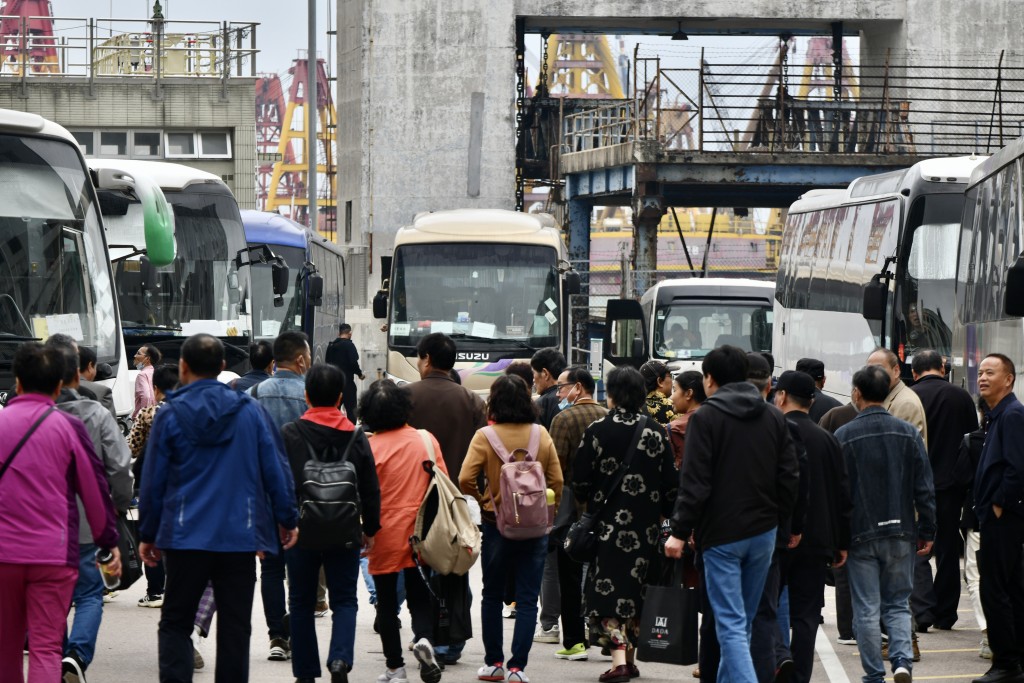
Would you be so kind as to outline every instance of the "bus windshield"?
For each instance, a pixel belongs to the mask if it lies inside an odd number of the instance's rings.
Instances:
[[[166,191],[165,195],[174,212],[177,253],[174,261],[165,267],[153,267],[144,255],[129,256],[132,250],[140,250],[144,244],[142,206],[136,202],[130,203],[124,215],[106,215],[105,220],[110,237],[111,255],[115,261],[115,275],[125,336],[150,335],[188,336],[199,331],[225,336],[238,336],[248,332],[248,324],[240,313],[248,276],[241,277],[233,262],[237,252],[245,247],[244,233],[237,205],[231,195],[187,190],[179,192]]]
[[[27,338],[44,339],[53,333],[66,333],[83,345],[95,348],[99,360],[115,365],[118,350],[116,313],[102,233],[93,199],[91,184],[75,147],[59,140],[0,134],[0,367],[9,367],[18,343]]]
[[[289,283],[287,292],[283,295],[283,305],[275,307],[271,264],[254,263],[251,267],[252,316],[253,332],[256,338],[273,338],[282,332],[303,330],[304,292],[302,285],[303,270],[306,260],[304,250],[298,247],[274,245],[269,245],[274,254],[283,258],[289,269]]]
[[[670,360],[702,358],[714,348],[726,344],[736,346],[748,351],[771,351],[773,309],[769,302],[721,302],[709,303],[689,301],[680,301],[656,309],[654,323],[655,357]]]
[[[911,230],[910,245],[902,250],[907,254],[902,286],[903,298],[901,315],[905,332],[907,359],[918,349],[934,349],[947,358],[951,351],[951,331],[955,291],[957,250],[960,236],[960,218],[963,207],[963,196],[958,194],[934,194],[921,197],[910,210],[907,227]]]
[[[389,343],[391,347],[414,348],[420,338],[432,332],[442,332],[454,336],[460,348],[526,347],[535,348],[557,345],[564,312],[560,309],[559,278],[556,266],[557,250],[546,246],[485,243],[457,243],[453,244],[414,244],[397,247],[394,257]]]

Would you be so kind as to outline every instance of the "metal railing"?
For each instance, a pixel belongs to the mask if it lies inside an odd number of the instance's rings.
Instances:
[[[702,59],[698,68],[665,68],[657,56],[634,59],[634,97],[615,104],[607,104],[566,117],[562,130],[561,153],[571,153],[639,140],[656,141],[667,151],[865,154],[946,155],[994,151],[1024,131],[1024,68],[997,63],[989,66],[931,66],[864,63],[845,68],[838,79],[828,65],[778,62],[753,64],[710,64]]]
[[[50,17],[24,17],[0,15],[0,21],[20,25],[18,33],[0,38],[0,79],[18,79],[25,83],[36,80],[70,76],[90,78],[125,77],[156,80],[181,77],[223,79],[245,76],[256,77],[256,34],[257,22],[169,21],[157,18],[148,20],[53,17],[54,36],[42,36],[32,32],[31,26]]]

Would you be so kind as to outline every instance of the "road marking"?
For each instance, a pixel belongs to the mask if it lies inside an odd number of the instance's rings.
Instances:
[[[969,652],[975,652],[979,649],[976,647],[974,648],[948,649],[922,649],[921,652],[924,653],[946,653]]]
[[[913,676],[913,681],[932,680],[968,679],[977,678],[984,674],[961,674],[957,675],[926,676]],[[891,681],[894,679],[890,677],[884,680]]]
[[[850,680],[844,668],[834,650],[827,635],[823,629],[819,628],[816,634],[815,650],[828,678],[831,683],[850,683]]]

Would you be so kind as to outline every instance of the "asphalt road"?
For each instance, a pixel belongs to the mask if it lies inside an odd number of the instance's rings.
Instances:
[[[95,661],[86,673],[89,683],[132,683],[158,680],[156,660],[158,609],[139,608],[136,604],[144,591],[144,579],[106,605]],[[913,673],[915,681],[967,681],[985,672],[990,664],[977,656],[980,636],[965,589],[960,606],[960,620],[953,631],[932,631],[919,637],[923,660],[915,665]],[[834,599],[830,587],[826,593],[825,624],[819,634],[813,682],[818,683],[855,683],[860,680],[861,670],[856,647],[836,644]],[[552,653],[561,646],[534,643],[527,672],[534,683],[596,682],[598,676],[609,667],[609,659],[599,655],[597,648],[592,648],[589,661],[572,662],[555,659]],[[384,660],[378,636],[372,632],[373,609],[368,606],[368,595],[361,585],[356,645],[357,659],[349,680],[355,683],[372,683],[384,669]],[[289,663],[268,661],[266,632],[257,585],[253,615],[250,680],[256,683],[293,680]],[[477,636],[467,646],[462,662],[446,670],[442,681],[474,683],[476,668],[482,664],[483,647],[479,637],[478,610],[474,603],[474,617]],[[692,668],[639,662],[642,679],[649,682],[690,681]],[[212,640],[203,651],[207,663],[205,668],[196,672],[195,681],[212,683],[216,658]],[[330,634],[330,616],[316,620],[322,654]],[[475,596],[480,594],[480,569],[478,564],[471,573]],[[406,659],[411,683],[418,680],[412,656]],[[512,620],[504,620],[506,649],[511,640]],[[404,624],[403,637],[410,637],[407,613],[402,619]]]

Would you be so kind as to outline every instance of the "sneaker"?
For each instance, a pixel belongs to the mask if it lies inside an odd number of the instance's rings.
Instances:
[[[104,589],[103,600],[104,604],[110,602],[114,599],[119,595],[119,591],[113,590]]]
[[[324,617],[329,611],[329,604],[325,601],[321,601],[316,604],[314,612],[315,617]]]
[[[477,676],[478,680],[487,681],[505,681],[505,672],[503,668],[503,663],[498,663],[494,665],[486,665],[479,668]]]
[[[195,626],[191,638],[193,653],[194,670],[198,670],[204,668],[205,664],[201,651],[205,640],[201,633],[199,626]]]
[[[282,638],[271,638],[268,659],[268,660],[275,661],[285,661],[291,658],[290,647],[286,639]]]
[[[912,678],[911,673],[908,667],[902,665],[894,668],[894,683],[912,683]]]
[[[137,604],[139,607],[158,608],[162,607],[163,603],[163,595],[151,595],[147,593],[147,594],[140,598]]]
[[[425,638],[422,638],[416,642],[413,650],[413,654],[420,664],[420,677],[423,683],[437,683],[441,680],[442,674],[441,670],[436,661],[434,651],[429,641]]]
[[[774,677],[774,683],[789,683],[794,672],[795,665],[792,659],[787,658],[779,662]]]
[[[62,659],[61,680],[62,683],[86,683],[84,672],[84,668],[76,656],[72,654]]]
[[[559,650],[555,652],[555,657],[561,659],[573,661],[587,660],[589,656],[588,653],[588,649],[584,643],[578,643],[570,648]]]
[[[979,652],[979,657],[990,660],[992,659],[992,652],[989,646],[988,638],[986,633],[985,633],[981,642]]]
[[[525,672],[517,668],[510,668],[506,679],[508,683],[529,683],[529,679]]]
[[[515,618],[516,614],[516,603],[512,602],[503,605],[502,612],[502,617],[508,619]]]
[[[544,629],[543,626],[538,625],[537,629],[533,638],[534,642],[543,643],[550,643],[557,644],[560,640],[560,631],[559,626],[556,624],[548,629]]]
[[[385,672],[377,677],[377,683],[408,683],[406,671],[404,667],[400,667],[393,671],[387,668]]]
[[[837,639],[837,644],[841,645],[845,645],[856,646],[856,639],[852,636],[848,636],[840,635]]]

